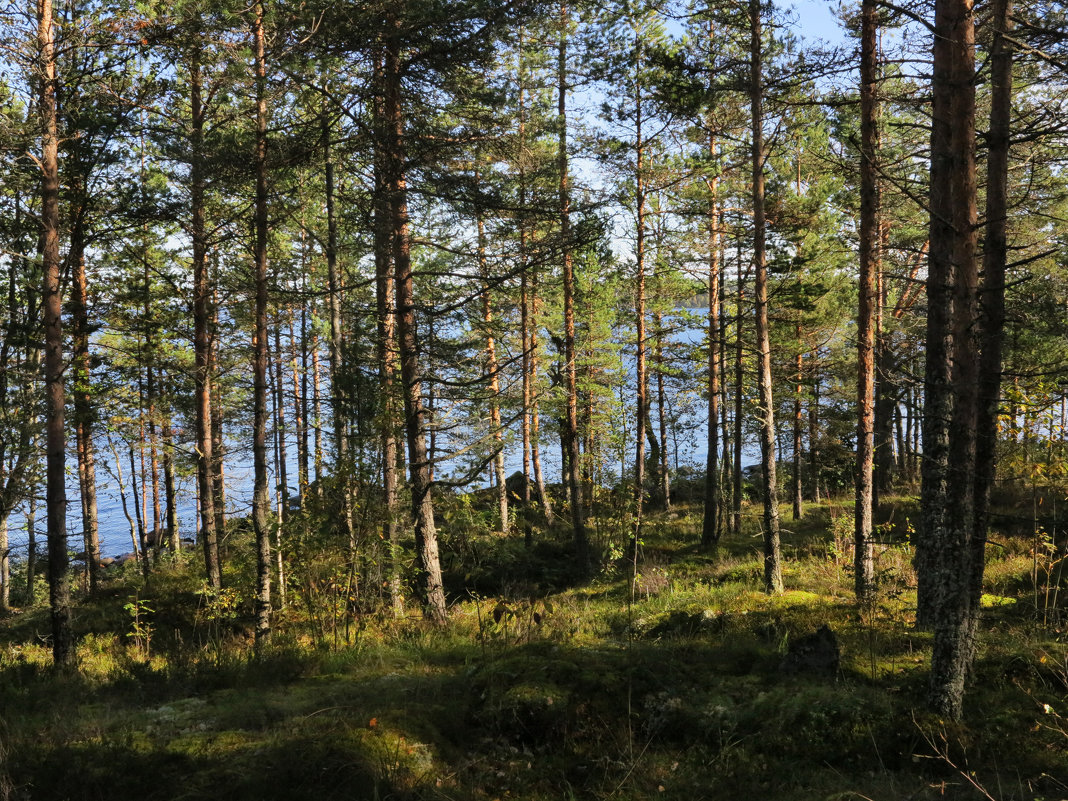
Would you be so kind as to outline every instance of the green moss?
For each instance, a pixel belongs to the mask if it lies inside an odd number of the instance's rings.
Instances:
[[[613,564],[589,581],[568,573],[569,531],[538,531],[531,557],[520,539],[452,527],[444,540],[455,599],[447,626],[428,625],[415,614],[401,622],[371,609],[339,607],[335,623],[313,616],[302,599],[276,619],[275,645],[255,653],[248,635],[251,561],[237,559],[227,573],[239,601],[223,618],[207,620],[197,563],[175,562],[162,567],[147,589],[136,572],[111,578],[100,597],[77,607],[81,674],[55,674],[38,632],[47,630],[47,615],[36,609],[0,622],[0,745],[6,752],[0,779],[43,799],[441,799],[674,799],[756,797],[763,799],[936,798],[939,787],[959,779],[936,749],[966,761],[971,776],[1010,800],[1021,786],[1053,798],[1068,758],[1068,734],[1060,714],[1068,708],[1068,652],[1056,628],[1062,609],[1035,615],[1029,556],[1014,545],[992,555],[982,631],[965,725],[946,727],[922,714],[931,635],[913,631],[911,553],[897,535],[914,504],[908,499],[884,520],[886,539],[878,551],[879,598],[864,610],[854,606],[848,562],[833,556],[830,507],[806,507],[806,519],[787,532],[786,593],[766,596],[755,524],[706,553],[696,547],[698,509],[679,507],[675,517],[651,514],[637,573],[658,581],[631,582],[633,564]],[[791,641],[826,624],[836,633],[843,658],[838,676],[789,678],[778,668]],[[129,618],[120,608],[133,595],[153,600],[155,630],[150,655],[128,645]],[[307,550],[295,575],[310,576],[317,551]],[[232,548],[249,540],[240,530]]]

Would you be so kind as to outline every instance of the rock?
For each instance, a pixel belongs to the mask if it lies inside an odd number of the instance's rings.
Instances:
[[[114,558],[108,567],[120,567],[129,562],[137,560],[137,555],[132,552],[127,552]]]
[[[834,674],[838,671],[840,659],[840,651],[837,637],[825,623],[821,628],[814,633],[803,636],[791,642],[787,653],[780,666],[781,671],[788,674]]]
[[[516,471],[506,479],[505,483],[511,502],[521,502],[523,498],[525,488],[527,484],[526,478],[522,471]],[[535,500],[537,490],[535,485],[530,487],[531,500]]]
[[[158,545],[165,545],[167,542],[167,531],[160,529],[153,529],[145,533],[145,544],[150,547],[155,547]]]

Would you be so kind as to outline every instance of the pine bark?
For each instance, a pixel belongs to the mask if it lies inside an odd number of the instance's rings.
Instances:
[[[280,308],[276,313],[273,333],[274,347],[274,402],[275,430],[278,452],[276,475],[279,501],[279,520],[283,523],[288,519],[289,493],[287,464],[288,460],[286,434],[287,429],[282,346],[280,332],[282,324]]]
[[[993,0],[991,22],[994,32],[990,63],[991,89],[991,111],[988,137],[983,283],[979,298],[981,352],[977,422],[975,487],[975,519],[972,560],[971,601],[975,609],[979,609],[989,513],[990,493],[996,476],[998,419],[1000,405],[1005,317],[1005,288],[1008,249],[1007,238],[1008,199],[1007,194],[1013,87],[1013,51],[1008,39],[1014,29],[1012,0]],[[1065,400],[1062,396],[1061,427],[1064,430]]]
[[[730,405],[728,401],[728,387],[727,380],[728,370],[727,335],[729,324],[726,312],[727,292],[727,262],[725,242],[725,216],[722,207],[719,212],[720,247],[719,264],[719,310],[718,366],[720,378],[720,438],[722,449],[718,482],[721,488],[719,510],[719,530],[721,534],[730,530],[730,511],[732,507],[734,494],[737,490],[733,486],[731,472],[732,452],[730,430]]]
[[[808,469],[810,486],[809,491],[811,500],[815,503],[821,502],[820,480],[821,476],[820,466],[819,427],[819,402],[821,381],[814,367],[812,399],[809,404],[808,412],[809,444],[809,461]]]
[[[779,524],[774,401],[773,397],[768,308],[768,285],[766,261],[766,231],[763,117],[763,63],[762,24],[760,0],[750,0],[749,9],[751,32],[750,92],[752,132],[752,189],[754,233],[753,248],[755,310],[758,358],[758,378],[763,505],[764,575],[765,592],[778,593],[783,590]]]
[[[662,509],[667,512],[671,506],[671,492],[668,438],[668,407],[664,365],[663,344],[664,331],[661,312],[657,311],[654,315],[655,332],[654,361],[656,368],[658,422],[660,443],[659,464],[660,493],[662,497]]]
[[[877,33],[878,29],[876,0],[862,0],[861,63],[861,161],[859,266],[860,270],[858,298],[857,468],[855,486],[855,592],[859,602],[868,602],[874,593],[874,559],[872,528],[874,422],[875,344],[874,310],[880,245],[878,214],[877,160]]]
[[[547,525],[552,525],[555,519],[551,501],[547,492],[541,463],[539,394],[537,390],[537,383],[539,363],[539,344],[537,322],[540,309],[538,289],[537,271],[533,270],[530,274],[529,285],[530,289],[531,319],[528,339],[530,356],[530,392],[531,460],[538,496]]]
[[[384,115],[388,125],[388,144],[386,151],[396,303],[396,318],[408,448],[408,461],[416,544],[424,584],[423,597],[425,615],[433,622],[443,623],[447,616],[441,573],[432,494],[431,468],[427,451],[411,255],[405,166],[404,120],[401,93],[400,45],[394,35],[387,41],[384,69]]]
[[[206,577],[210,586],[216,589],[221,588],[221,577],[213,486],[214,482],[214,465],[211,412],[210,353],[210,294],[208,277],[205,205],[206,184],[203,137],[205,114],[202,98],[202,78],[199,45],[195,45],[191,55],[190,70],[191,135],[190,198],[193,281],[194,345],[194,393],[198,491],[200,514],[200,537],[204,552]]]
[[[928,702],[938,712],[956,719],[961,715],[965,678],[974,654],[974,633],[979,611],[972,594],[973,573],[983,570],[972,563],[977,553],[975,523],[976,414],[978,410],[978,356],[974,325],[977,309],[975,113],[974,17],[971,0],[940,0],[936,4],[932,83],[931,192],[930,251],[928,269],[928,363],[925,374],[925,463],[923,495],[925,529],[917,553],[921,573],[927,573],[920,585],[922,622],[933,627],[934,635]]]
[[[492,331],[493,319],[486,250],[484,222],[480,208],[477,216],[478,246],[478,258],[483,279],[482,302],[483,322],[486,329],[485,344],[486,372],[489,382],[491,427],[493,432],[495,453],[493,464],[498,499],[499,533],[506,535],[509,531],[508,488],[507,490],[504,461],[504,441],[501,410],[499,367],[496,355],[496,343]]]
[[[708,416],[705,488],[701,543],[705,548],[714,545],[720,540],[720,511],[722,495],[719,471],[720,363],[720,268],[719,260],[720,246],[720,232],[718,224],[718,175],[714,175],[707,182],[709,192],[708,207],[708,288],[709,308],[707,324],[708,350],[707,411]],[[708,142],[708,156],[714,163],[718,157],[718,149],[715,135],[710,132]]]
[[[734,365],[734,388],[733,449],[732,482],[733,487],[732,510],[732,529],[735,534],[741,533],[742,495],[743,404],[744,400],[743,388],[744,372],[743,307],[745,282],[748,278],[748,270],[743,278],[739,243],[739,257],[737,266]]]
[[[94,412],[91,391],[91,379],[87,285],[82,225],[78,224],[72,232],[70,260],[72,268],[71,287],[71,311],[74,379],[73,394],[79,481],[82,509],[83,536],[86,554],[91,595],[98,593],[100,577],[100,553],[95,461],[95,448],[93,440]]]
[[[560,29],[559,34],[557,74],[558,113],[557,122],[558,129],[559,219],[561,245],[563,249],[564,348],[566,392],[566,426],[565,433],[567,457],[566,462],[575,550],[580,569],[588,571],[590,558],[581,481],[581,463],[579,441],[575,319],[575,281],[571,243],[570,198],[567,141],[567,46],[570,17],[567,3],[561,3],[559,10]]]
[[[803,515],[802,463],[803,433],[803,406],[802,402],[803,384],[803,351],[802,328],[799,323],[795,329],[798,347],[794,360],[794,375],[795,379],[792,426],[792,471],[791,475],[792,519],[796,521],[802,519]]]
[[[327,239],[325,251],[328,277],[328,307],[330,334],[328,355],[330,366],[332,402],[332,423],[335,451],[335,467],[342,494],[342,536],[353,546],[354,529],[350,483],[351,466],[349,462],[348,441],[345,430],[345,416],[347,412],[346,394],[344,384],[343,335],[341,311],[341,284],[337,259],[337,231],[334,164],[332,157],[332,133],[328,116],[324,113],[321,118],[323,142],[323,156],[325,168],[325,195],[327,218]]]
[[[636,138],[635,142],[636,230],[635,250],[636,268],[635,298],[636,332],[636,424],[635,433],[636,445],[635,468],[633,540],[636,548],[641,539],[645,494],[646,431],[650,424],[649,418],[650,404],[648,396],[648,373],[646,361],[646,299],[645,244],[646,203],[643,166],[644,144],[642,137],[642,113],[640,85],[636,88],[635,107]],[[636,43],[636,50],[641,46]]]
[[[176,481],[176,474],[174,460],[174,442],[172,418],[168,410],[162,424],[162,441],[163,449],[162,456],[166,510],[166,534],[168,543],[172,553],[178,553],[181,547],[177,506]]]
[[[388,121],[385,116],[383,89],[383,67],[382,52],[375,54],[375,123],[374,139],[375,153],[374,242],[377,327],[377,354],[381,402],[380,443],[382,454],[383,499],[385,516],[382,535],[389,548],[388,581],[391,607],[395,618],[404,614],[400,536],[398,476],[398,451],[397,432],[400,427],[396,402],[397,346],[396,339],[395,290],[393,273],[390,192],[387,173]]]
[[[308,399],[306,329],[305,311],[302,303],[301,316],[300,343],[298,348],[298,342],[295,315],[292,305],[287,308],[288,322],[290,366],[293,388],[292,403],[297,453],[297,489],[302,509],[309,481],[308,434],[307,417]],[[302,276],[306,275],[306,269],[302,269]]]
[[[43,283],[42,303],[45,350],[46,488],[49,583],[53,658],[56,665],[65,668],[75,668],[77,660],[71,624],[71,605],[66,533],[65,443],[64,408],[65,398],[59,234],[59,193],[56,62],[52,0],[37,0],[38,39],[38,108],[41,144],[41,205],[40,210]]]
[[[264,646],[271,637],[271,572],[267,451],[266,435],[267,425],[267,380],[268,358],[267,304],[268,300],[267,251],[268,221],[266,64],[263,1],[255,2],[252,30],[255,55],[256,130],[254,160],[255,168],[254,325],[253,348],[253,442],[254,484],[252,519],[256,546],[255,641],[258,648]]]

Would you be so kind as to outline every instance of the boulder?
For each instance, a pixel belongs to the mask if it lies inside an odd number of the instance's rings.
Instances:
[[[840,650],[836,636],[825,623],[819,630],[792,641],[780,666],[781,671],[788,674],[825,674],[832,675],[838,672],[840,660]]]

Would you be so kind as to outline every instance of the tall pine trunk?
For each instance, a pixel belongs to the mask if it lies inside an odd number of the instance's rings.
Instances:
[[[353,548],[354,527],[350,486],[351,482],[351,467],[348,452],[348,441],[345,430],[345,417],[348,412],[344,384],[343,341],[341,309],[341,285],[337,257],[337,226],[335,202],[335,179],[332,155],[332,129],[326,112],[322,116],[323,156],[325,168],[325,196],[327,219],[327,238],[325,250],[328,278],[328,305],[330,336],[328,353],[330,366],[332,405],[332,423],[335,451],[335,469],[342,495],[341,533]]]
[[[566,392],[566,418],[565,439],[567,478],[569,488],[574,543],[580,570],[588,570],[590,558],[581,481],[581,463],[579,445],[578,404],[575,322],[575,281],[571,240],[570,197],[567,140],[567,93],[568,89],[567,48],[570,15],[565,1],[559,7],[559,33],[557,75],[558,113],[557,117],[558,137],[557,161],[559,185],[559,221],[561,244],[563,251],[564,336],[564,348]]]
[[[874,310],[880,246],[877,174],[877,50],[877,0],[862,0],[861,64],[861,142],[860,235],[859,250],[860,272],[858,299],[857,467],[855,489],[855,590],[858,601],[865,602],[870,600],[874,591],[874,559],[872,529],[874,422],[875,342]]]
[[[426,617],[437,623],[445,622],[447,614],[440,564],[432,494],[431,467],[427,451],[412,267],[405,168],[404,123],[401,92],[400,44],[394,34],[387,42],[383,78],[384,115],[387,126],[388,143],[385,155],[388,171],[392,248],[395,282],[397,332],[404,400],[405,426],[408,444],[408,462],[417,553],[424,583],[423,596]]]
[[[377,328],[377,352],[380,394],[382,406],[380,425],[384,512],[383,537],[389,548],[388,582],[391,607],[395,617],[402,617],[404,610],[400,538],[398,476],[398,449],[397,432],[400,428],[396,400],[396,324],[394,300],[395,294],[393,273],[390,201],[386,162],[388,139],[387,121],[385,117],[382,79],[383,73],[382,52],[375,55],[374,141],[375,153],[374,239]]]
[[[530,470],[532,388],[530,370],[533,355],[530,350],[530,328],[531,324],[527,246],[526,204],[527,200],[526,149],[526,93],[524,63],[524,30],[521,25],[518,32],[517,55],[518,156],[518,198],[519,212],[517,216],[520,283],[521,372],[522,380],[521,457],[523,480],[522,497],[525,517],[524,532],[526,544],[531,545],[533,536],[529,509],[531,497],[530,487],[532,475]]]
[[[59,235],[59,193],[56,68],[52,0],[38,0],[38,106],[41,146],[41,204],[40,208],[45,362],[46,474],[47,535],[53,659],[56,665],[66,668],[75,668],[77,660],[71,624],[71,604],[66,532],[65,445],[64,409],[65,397]]]
[[[764,586],[767,593],[779,593],[783,588],[781,563],[776,462],[776,441],[768,311],[768,292],[766,258],[766,234],[763,115],[763,50],[760,0],[750,0],[749,8],[751,31],[750,91],[752,132],[752,193],[754,233],[752,254],[755,276],[755,309],[758,361],[758,377],[763,502]]]
[[[802,327],[799,322],[795,328],[797,343],[797,349],[794,359],[794,375],[795,379],[792,424],[792,470],[791,475],[792,519],[796,521],[802,519],[803,514],[802,467],[803,428],[803,408],[802,404],[803,382],[803,348]]]
[[[928,703],[940,713],[957,719],[961,714],[965,678],[974,654],[974,636],[979,610],[972,593],[973,573],[983,569],[973,564],[975,555],[983,555],[974,526],[978,354],[974,325],[977,308],[975,116],[974,16],[971,0],[940,0],[936,3],[932,82],[930,245],[928,272],[928,335],[925,380],[924,478],[922,493],[925,529],[916,553],[921,576],[919,605],[923,623],[935,629]]]
[[[279,506],[279,522],[283,524],[288,517],[289,494],[287,462],[288,458],[286,436],[285,392],[284,385],[283,357],[280,331],[282,323],[281,310],[277,308],[273,333],[274,347],[274,410],[278,456],[275,480],[278,488]],[[268,365],[272,361],[268,356]]]
[[[650,401],[648,395],[648,373],[646,361],[646,293],[645,254],[646,198],[644,179],[644,142],[642,136],[642,104],[640,79],[635,86],[634,108],[635,114],[635,187],[636,227],[635,251],[636,269],[635,295],[636,335],[636,421],[635,434],[636,444],[635,467],[635,505],[633,542],[636,549],[641,538],[645,495],[645,433],[649,424]],[[635,73],[640,75],[641,65],[641,38],[636,34],[634,46],[636,60]]]
[[[654,361],[656,368],[657,402],[659,436],[660,440],[659,467],[660,492],[663,511],[669,510],[671,505],[671,496],[668,436],[668,407],[664,365],[663,344],[664,333],[662,315],[658,310],[654,315],[655,336],[654,349]]]
[[[255,56],[256,131],[254,160],[255,170],[255,209],[254,283],[255,293],[253,351],[253,399],[254,409],[253,432],[254,488],[252,511],[252,519],[255,536],[257,575],[254,605],[256,646],[261,647],[271,638],[271,609],[270,580],[271,576],[268,479],[266,432],[267,428],[267,371],[268,367],[267,284],[268,189],[267,184],[267,118],[264,7],[262,0],[256,0],[252,31]]]
[[[977,421],[975,488],[975,527],[973,542],[971,588],[972,603],[977,610],[981,593],[991,490],[996,476],[998,419],[1001,389],[1005,316],[1005,289],[1007,260],[1008,164],[1010,146],[1013,85],[1013,54],[1008,38],[1013,30],[1013,0],[993,0],[991,22],[994,34],[990,63],[992,92],[988,144],[985,242],[983,252],[983,284],[979,299],[981,353]],[[1061,428],[1064,429],[1066,401],[1061,397]]]
[[[222,587],[214,497],[214,465],[211,414],[210,365],[210,306],[205,215],[206,180],[204,162],[204,133],[205,115],[202,97],[202,77],[199,44],[194,44],[190,63],[190,111],[191,115],[190,198],[193,281],[194,347],[194,394],[198,492],[200,515],[200,535],[205,557],[205,570],[209,585],[216,589]]]
[[[720,362],[720,296],[721,292],[719,255],[720,251],[718,217],[718,175],[713,175],[707,182],[709,192],[708,205],[708,290],[709,308],[707,326],[708,350],[707,401],[708,423],[707,427],[705,491],[701,544],[706,547],[716,544],[720,538],[720,510],[722,493],[719,472]],[[715,134],[710,132],[708,142],[708,156],[714,163],[719,156]]]
[[[90,592],[95,594],[99,588],[100,572],[100,554],[94,442],[93,431],[94,412],[92,403],[86,268],[82,225],[78,224],[72,232],[70,262],[72,267],[71,288],[71,320],[73,328],[73,394],[79,481],[82,510],[83,535],[90,582]]]
[[[742,479],[743,415],[744,394],[743,390],[744,372],[743,307],[745,283],[748,279],[748,270],[743,274],[741,262],[741,243],[739,238],[738,245],[738,258],[736,280],[735,346],[734,359],[734,395],[732,483],[733,487],[732,510],[732,529],[735,534],[741,533],[741,517],[743,488]]]
[[[539,344],[537,322],[540,308],[538,291],[537,270],[530,272],[530,326],[528,339],[530,356],[530,389],[531,461],[538,495],[546,521],[550,525],[554,524],[555,516],[550,498],[547,492],[541,463],[539,394],[537,390],[537,382],[539,363]]]
[[[490,421],[494,443],[493,471],[497,494],[500,534],[509,534],[508,489],[506,483],[504,459],[504,436],[501,413],[501,401],[499,368],[496,353],[496,342],[493,332],[493,317],[484,214],[482,207],[478,205],[476,209],[477,258],[482,285],[482,321],[485,328],[485,373],[488,380],[490,400]],[[474,180],[477,186],[481,182],[477,154]]]

